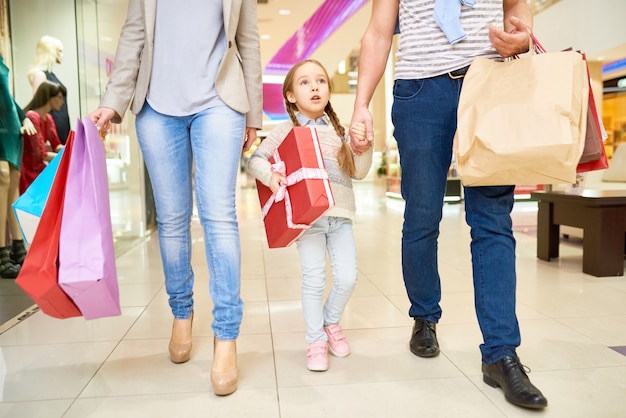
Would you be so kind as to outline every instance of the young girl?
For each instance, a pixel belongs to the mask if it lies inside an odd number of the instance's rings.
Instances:
[[[37,131],[34,135],[24,134],[24,148],[21,171],[20,184],[20,194],[22,194],[45,167],[47,162],[51,160],[62,147],[56,130],[56,126],[52,117],[49,113],[52,110],[59,110],[64,102],[66,93],[64,87],[56,83],[44,80],[39,86],[32,100],[24,109],[26,116],[31,120]]]
[[[350,354],[350,346],[339,324],[340,319],[357,281],[356,252],[352,226],[355,210],[355,203],[351,179],[362,179],[368,172],[372,162],[372,149],[358,156],[353,154],[349,147],[345,129],[341,124],[329,101],[331,90],[328,74],[322,65],[314,60],[305,60],[296,64],[287,74],[283,86],[283,95],[290,120],[277,126],[259,146],[248,163],[249,172],[275,193],[286,180],[285,176],[271,170],[271,165],[268,160],[287,135],[293,126],[315,126],[317,131],[336,206],[330,209],[296,240],[302,271],[302,304],[306,329],[307,355],[307,369],[314,371],[326,371],[329,367],[327,350],[337,357],[344,357]],[[332,263],[333,284],[325,304],[323,298],[326,281],[326,250]],[[366,128],[362,125],[353,127],[355,134],[364,137]]]

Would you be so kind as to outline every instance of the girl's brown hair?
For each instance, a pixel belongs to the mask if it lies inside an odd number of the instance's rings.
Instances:
[[[355,172],[354,158],[348,143],[348,139],[345,136],[345,130],[329,101],[325,107],[325,112],[328,116],[337,134],[342,140],[342,145],[337,155],[337,158],[340,168],[346,171],[349,176],[353,176]],[[285,77],[283,84],[282,92],[284,100],[285,108],[294,126],[301,126],[296,116],[298,109],[296,104],[290,102],[287,98],[287,94],[293,90],[293,86],[296,70],[306,63],[312,63],[318,66],[322,69],[329,84],[329,92],[332,92],[332,86],[330,82],[330,78],[325,68],[319,61],[312,59],[306,59],[295,64],[289,71]]]

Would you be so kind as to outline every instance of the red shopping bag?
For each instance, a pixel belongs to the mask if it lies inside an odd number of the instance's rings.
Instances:
[[[603,140],[603,134],[604,130],[602,129],[595,101],[591,87],[591,80],[589,80],[590,85],[589,102],[589,108],[587,124],[587,134],[584,152],[580,162],[577,167],[577,173],[580,173],[605,169],[609,167]],[[586,59],[585,54],[582,56]]]
[[[105,149],[96,127],[92,121],[85,117],[82,122],[78,120],[65,190],[66,196],[64,203],[60,235],[59,260],[59,285],[79,308],[85,319],[91,319],[121,315],[111,219]]]
[[[54,181],[40,219],[38,227],[17,279],[15,283],[27,293],[45,314],[57,318],[65,318],[81,316],[81,312],[71,299],[64,292],[58,284],[58,266],[59,244],[63,204],[65,197],[65,188],[67,180],[74,138],[70,135],[64,149]]]

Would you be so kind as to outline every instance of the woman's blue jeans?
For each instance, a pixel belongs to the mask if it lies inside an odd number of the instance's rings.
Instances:
[[[245,116],[225,106],[213,107],[193,115],[182,117],[169,116],[158,113],[146,103],[136,119],[138,139],[152,184],[156,207],[160,248],[169,302],[174,317],[179,319],[190,318],[194,305],[193,296],[194,274],[191,262],[191,233],[190,226],[193,207],[193,191],[195,191],[197,209],[204,235],[204,243],[210,278],[209,289],[213,304],[213,330],[216,337],[222,340],[232,340],[238,337],[242,317],[243,303],[240,297],[240,265],[241,259],[239,235],[235,206],[236,181],[244,139]]]
[[[398,144],[402,174],[401,191],[406,203],[402,235],[402,263],[405,285],[411,305],[409,316],[438,322],[442,314],[440,277],[438,271],[438,239],[447,175],[451,163],[453,140],[456,130],[458,101],[463,79],[453,79],[447,75],[417,80],[397,80],[394,86],[394,100],[392,111],[394,134]],[[516,303],[515,241],[512,231],[511,212],[514,200],[514,186],[497,186],[493,187],[464,187],[466,220],[471,229],[471,248],[476,312],[484,342],[480,346],[483,362],[490,364],[513,352],[520,343],[520,331],[515,311]]]

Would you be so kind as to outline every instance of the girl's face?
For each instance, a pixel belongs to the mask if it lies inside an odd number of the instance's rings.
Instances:
[[[323,68],[314,63],[308,62],[299,67],[294,74],[294,80],[291,87],[291,91],[288,91],[286,95],[288,100],[296,105],[300,113],[309,118],[314,120],[320,117],[324,114],[324,110],[330,99],[330,90],[329,81]]]

